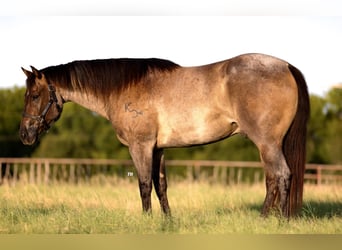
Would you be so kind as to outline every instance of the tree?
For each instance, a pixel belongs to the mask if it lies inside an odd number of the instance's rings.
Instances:
[[[0,157],[17,157],[30,156],[35,149],[35,147],[24,146],[21,142],[19,136],[19,131],[20,123],[24,105],[24,97],[25,89],[16,87],[12,89],[6,89],[0,90],[0,99],[1,103],[0,114]]]
[[[329,91],[326,98],[327,100],[327,128],[328,142],[329,146],[328,155],[332,163],[342,163],[342,88],[334,88]]]
[[[310,118],[308,126],[307,141],[307,161],[314,163],[328,163],[329,161],[327,156],[328,148],[326,143],[327,133],[327,128],[326,130],[327,125],[325,108],[327,104],[326,100],[320,96],[312,95],[310,98],[311,111]]]
[[[307,151],[307,161],[314,163],[342,163],[342,154],[341,156],[342,148],[342,89],[332,89],[323,97],[313,95],[310,97],[311,107],[311,114],[308,128]]]

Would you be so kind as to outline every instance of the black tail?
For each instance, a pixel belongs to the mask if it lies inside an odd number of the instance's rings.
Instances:
[[[306,82],[301,72],[293,66],[289,64],[289,69],[296,81],[298,90],[298,98],[297,111],[291,125],[284,138],[283,145],[283,151],[292,175],[288,206],[289,216],[295,215],[301,209],[303,197],[303,184],[306,159],[306,142],[307,124],[310,114],[310,104],[308,91]]]

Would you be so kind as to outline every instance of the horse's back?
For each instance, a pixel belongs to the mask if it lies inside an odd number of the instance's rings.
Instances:
[[[274,130],[273,134],[280,141],[290,125],[296,111],[297,95],[297,86],[286,62],[277,58],[261,54],[246,54],[224,61],[199,67],[181,68],[173,73],[172,83],[168,83],[168,88],[163,90],[162,100],[158,106],[159,120],[158,145],[163,146],[183,146],[208,143],[223,139],[233,134],[242,132],[254,139],[255,135],[265,134],[267,130]]]

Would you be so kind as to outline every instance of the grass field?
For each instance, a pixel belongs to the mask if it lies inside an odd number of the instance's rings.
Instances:
[[[306,185],[303,211],[300,217],[288,221],[274,215],[263,220],[259,215],[265,192],[263,184],[255,185],[239,185],[233,186],[213,185],[202,183],[170,182],[169,187],[169,200],[172,211],[172,218],[164,218],[161,214],[158,201],[153,192],[153,215],[142,215],[141,206],[137,183],[126,181],[117,181],[115,185],[98,183],[77,185],[63,185],[39,186],[18,184],[14,187],[0,186],[0,233],[74,233],[78,234],[97,233],[153,234],[158,233],[184,234],[203,233],[213,234],[232,233],[253,233],[261,234],[288,233],[292,234],[303,233],[342,233],[342,197],[341,186],[318,186]]]

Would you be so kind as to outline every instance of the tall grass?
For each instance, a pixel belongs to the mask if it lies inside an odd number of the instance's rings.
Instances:
[[[233,186],[213,185],[204,182],[200,183],[174,182],[169,183],[169,200],[172,211],[172,218],[166,218],[161,214],[158,201],[154,192],[152,197],[153,215],[144,215],[141,211],[141,205],[137,183],[128,181],[116,181],[115,185],[108,183],[98,183],[77,185],[57,184],[47,186],[23,185],[19,184],[14,187],[0,186],[0,233],[125,233],[144,234],[167,233],[185,234],[202,233],[216,234],[229,233],[263,233],[342,233],[342,194],[339,186],[323,186],[319,187],[309,185],[305,187],[304,204],[302,215],[289,221],[273,215],[265,219],[259,216],[265,192],[263,184],[257,185],[237,185]]]

